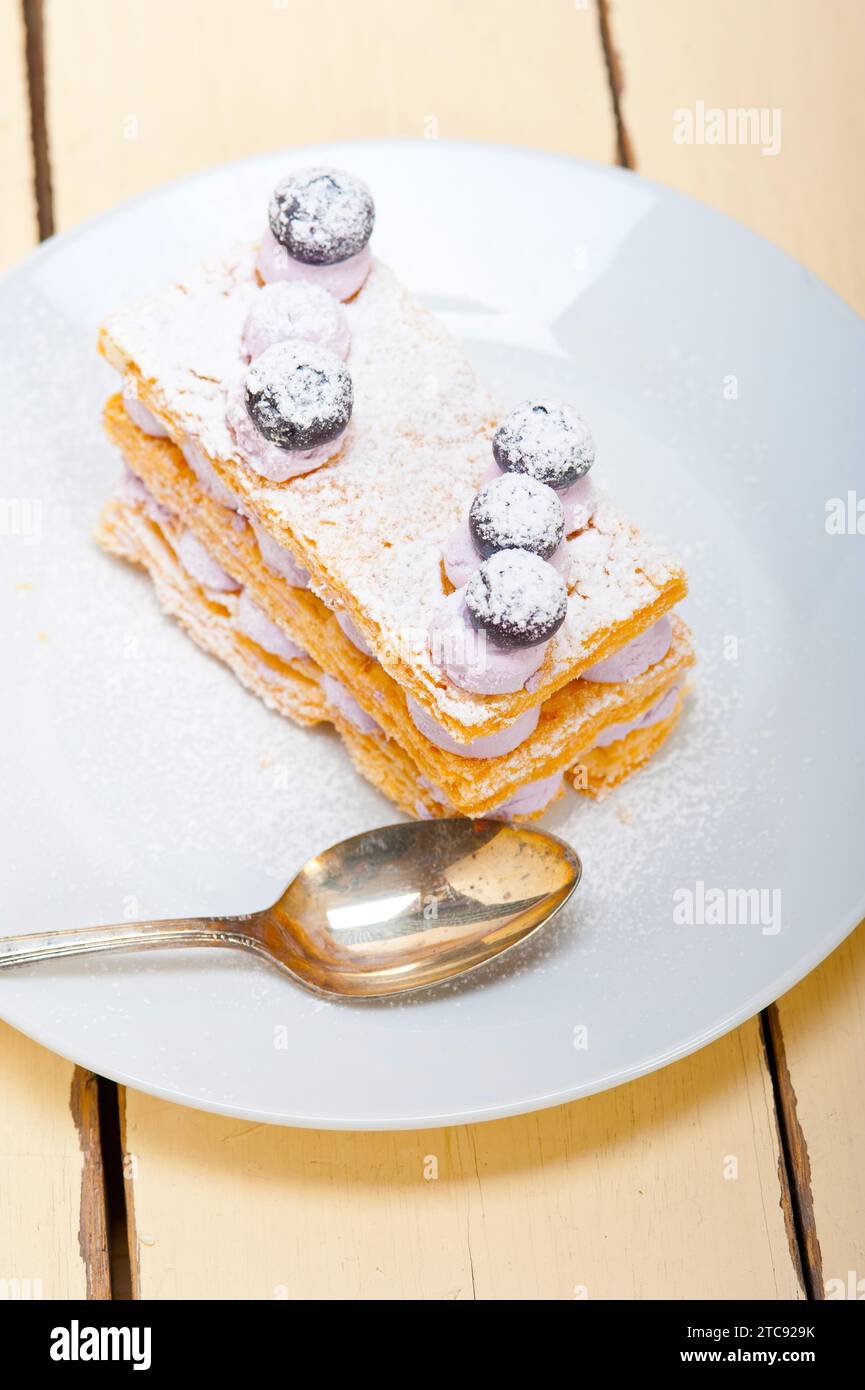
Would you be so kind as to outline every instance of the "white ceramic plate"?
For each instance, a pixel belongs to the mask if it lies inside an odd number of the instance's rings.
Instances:
[[[570,795],[547,823],[579,848],[586,871],[573,907],[525,950],[453,987],[399,1004],[320,1003],[266,966],[222,952],[156,953],[17,970],[0,976],[0,1014],[48,1047],[121,1082],[191,1105],[283,1124],[353,1128],[412,1127],[488,1118],[546,1106],[617,1084],[706,1044],[794,984],[847,934],[863,914],[862,650],[858,637],[865,571],[865,536],[826,532],[826,500],[863,490],[865,335],[861,321],[804,269],[729,220],[629,174],[522,151],[432,142],[353,144],[273,155],[164,188],[45,246],[0,286],[0,387],[4,449],[0,587],[5,663],[2,933],[132,917],[227,912],[264,905],[311,853],[342,837],[397,818],[391,806],[355,776],[334,735],[297,730],[271,714],[159,614],[147,581],[96,551],[89,530],[119,468],[98,419],[113,377],[93,349],[103,314],[261,227],[269,188],[286,168],[323,160],[348,166],[371,183],[378,203],[375,249],[446,321],[509,401],[538,391],[575,400],[598,437],[598,470],[622,505],[685,556],[692,586],[685,608],[702,659],[684,723],[654,764],[599,807]],[[722,889],[740,924],[713,922],[711,889]]]

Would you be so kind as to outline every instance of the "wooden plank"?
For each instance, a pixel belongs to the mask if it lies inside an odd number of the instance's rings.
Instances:
[[[0,1188],[5,1198],[0,1204],[0,1298],[109,1298],[109,1278],[95,1079],[0,1022]]]
[[[0,0],[0,168],[3,174],[3,214],[0,218],[0,270],[4,270],[31,248],[37,237],[37,224],[33,191],[33,167],[30,148],[29,108],[26,73],[24,28],[19,0]]]
[[[619,59],[620,107],[637,171],[702,199],[745,223],[791,253],[828,282],[860,312],[865,311],[865,260],[861,253],[861,152],[865,138],[865,101],[861,100],[865,65],[865,7],[860,0],[838,0],[815,6],[812,0],[706,0],[696,6],[692,0],[607,0],[612,41]],[[711,109],[766,111],[766,139],[761,143],[709,143]],[[694,116],[693,143],[679,143],[675,137],[689,134],[681,111]],[[779,112],[776,122],[778,153],[762,153],[773,148],[771,115]]]
[[[614,144],[614,128],[594,5],[541,0],[528,7],[517,0],[417,0],[409,6],[401,0],[257,0],[256,4],[227,0],[89,0],[85,6],[45,0],[48,107],[57,226],[64,227],[147,188],[205,167],[282,146],[365,136],[462,137],[549,147],[598,159],[608,159]]]
[[[691,0],[610,0],[610,27],[619,62],[621,112],[638,170],[710,202],[772,239],[823,277],[860,313],[865,312],[865,261],[860,253],[863,204],[861,152],[865,128],[865,7],[857,0],[839,0],[815,8],[808,0],[735,0],[702,5],[697,25]],[[781,999],[771,1015],[784,1115],[795,1172],[796,1196],[815,1289],[837,1296],[857,1287],[861,1298],[865,1289],[865,925],[799,987]],[[676,144],[672,137],[674,108],[695,110],[699,100],[708,108],[764,107],[781,111],[781,148],[777,155],[762,156],[759,146]]]
[[[185,1110],[131,1091],[126,1096],[125,1144],[136,1291],[144,1299],[284,1298],[441,1300],[708,1297],[798,1298],[800,1292],[779,1199],[778,1160],[771,1091],[761,1053],[759,1025],[754,1021],[712,1047],[660,1073],[604,1095],[532,1116],[456,1129],[390,1134],[350,1134],[276,1129]]]

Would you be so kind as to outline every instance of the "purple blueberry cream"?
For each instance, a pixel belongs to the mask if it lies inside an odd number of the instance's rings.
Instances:
[[[563,784],[564,774],[560,771],[522,786],[505,801],[484,814],[489,817],[508,820],[520,816],[533,816],[544,810],[547,806],[559,793]]]
[[[441,668],[453,683],[463,689],[476,694],[500,694],[515,693],[525,688],[527,682],[542,663],[544,648],[504,648],[487,641],[486,634],[475,626],[468,615],[465,599],[466,590],[463,586],[452,593],[437,606],[431,621],[428,636],[429,651],[433,664]]]
[[[364,655],[372,657],[373,653],[366,640],[349,615],[344,609],[333,610],[335,618],[341,630],[354,647]]]
[[[134,385],[130,380],[124,380],[122,388],[122,399],[127,414],[133,423],[148,436],[155,438],[168,438],[168,432],[152,411],[138,399]]]
[[[321,286],[304,281],[280,281],[262,287],[256,294],[244,325],[241,342],[242,353],[249,359],[254,359],[277,342],[298,339],[325,347],[344,361],[348,356],[351,335],[346,314],[339,302]]]
[[[672,642],[672,624],[666,614],[610,656],[581,672],[581,679],[602,683],[619,683],[635,679],[666,656]]]
[[[471,759],[487,759],[506,755],[519,746],[534,733],[540,719],[540,706],[534,706],[524,711],[510,725],[489,735],[485,735],[461,744],[449,734],[418,701],[408,695],[407,708],[414,725],[435,747],[458,756]]]
[[[670,686],[664,694],[647,710],[633,720],[625,721],[607,726],[596,738],[594,746],[601,748],[606,747],[626,737],[632,732],[650,727],[670,717],[675,710],[682,684],[678,682]]]
[[[458,687],[479,694],[503,694],[521,691],[542,665],[549,640],[563,623],[567,610],[567,590],[558,572],[547,562],[528,551],[509,549],[494,554],[478,568],[464,587],[455,591],[435,610],[429,630],[429,648],[432,659]]]
[[[307,570],[301,566],[289,549],[281,545],[271,536],[264,529],[257,521],[251,519],[250,524],[255,535],[263,563],[273,572],[285,579],[291,586],[303,589],[309,588],[309,575]]]
[[[322,677],[322,686],[329,704],[337,711],[359,732],[366,735],[381,732],[379,725],[361,706],[344,684],[337,679],[325,673]]]
[[[285,634],[249,596],[245,589],[241,594],[237,605],[236,624],[238,630],[270,654],[287,662],[305,656],[304,651]]]
[[[342,301],[351,298],[363,284],[372,262],[368,245],[376,218],[373,197],[365,184],[344,171],[327,167],[315,167],[288,175],[274,190],[268,210],[268,225],[262,238],[257,268],[264,282],[303,280],[316,284]]]
[[[123,473],[117,483],[116,495],[127,503],[140,506],[148,517],[159,526],[164,526],[171,521],[171,513],[159,503],[141,479],[124,463]]]
[[[238,511],[239,500],[221,479],[210,461],[200,448],[187,438],[181,441],[180,449],[189,467],[195,476],[203,492],[213,500],[233,511]]]
[[[236,593],[242,589],[242,585],[231,577],[210,553],[202,542],[190,530],[185,530],[181,536],[176,549],[177,558],[188,574],[206,590],[216,593]]]
[[[227,420],[238,447],[246,461],[257,473],[275,483],[319,468],[338,453],[352,412],[353,398],[352,378],[347,367],[333,352],[317,344],[291,340],[275,343],[258,356],[228,395]]]
[[[556,491],[565,512],[565,535],[585,525],[590,514],[591,484],[587,476],[595,460],[595,443],[586,423],[570,406],[544,399],[522,401],[502,422],[493,436],[492,447],[496,466],[504,473],[524,474]]]

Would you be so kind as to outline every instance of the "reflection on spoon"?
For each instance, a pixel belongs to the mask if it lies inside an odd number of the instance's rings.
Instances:
[[[392,825],[346,839],[308,861],[272,906],[250,915],[118,924],[0,939],[0,968],[89,953],[171,946],[223,946],[252,950],[287,972],[295,982],[318,994],[359,999],[383,997],[435,984],[480,965],[528,938],[566,903],[580,881],[580,858],[567,844],[545,831],[493,821],[454,818]]]

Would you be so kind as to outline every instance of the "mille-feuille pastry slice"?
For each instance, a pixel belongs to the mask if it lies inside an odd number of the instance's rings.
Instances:
[[[305,569],[312,588],[352,629],[414,702],[459,744],[493,735],[654,624],[686,592],[683,570],[592,488],[588,474],[595,448],[579,416],[550,402],[528,401],[495,427],[501,413],[443,327],[369,254],[372,202],[358,181],[332,170],[313,170],[286,180],[273,195],[265,241],[111,318],[101,332],[101,350],[122,375],[129,409],[175,442],[205,485],[248,518],[261,542]],[[540,547],[501,544],[507,497],[518,493],[528,507],[541,491]],[[487,511],[468,536],[478,562],[465,583],[459,583],[459,547],[479,493]]]
[[[680,683],[693,658],[688,632],[681,620],[664,618],[607,663],[618,662],[619,674],[596,667],[597,681],[574,680],[505,728],[468,745],[454,742],[395,682],[380,664],[307,586],[301,571],[287,570],[279,555],[261,550],[259,539],[237,514],[205,493],[175,444],[148,436],[132,422],[118,396],[106,408],[106,429],[133,471],[165,514],[181,521],[184,547],[191,537],[245,593],[242,619],[251,604],[293,647],[312,657],[317,666],[347,689],[368,718],[407,753],[420,774],[449,807],[467,814],[484,814],[510,799],[526,786],[543,786],[573,763],[582,749],[592,745],[607,726],[647,715],[672,686]]]
[[[242,683],[276,712],[306,726],[330,721],[338,731],[357,770],[407,814],[417,817],[436,817],[454,813],[446,794],[423,774],[406,751],[360,708],[345,685],[327,674],[289,642],[253,603],[244,607],[242,589],[180,521],[155,499],[134,475],[127,475],[101,514],[96,537],[105,550],[147,571],[163,611],[177,619],[200,648],[223,661]],[[663,697],[627,724],[607,725],[607,744],[585,754],[567,776],[575,790],[597,797],[645,762],[672,729],[681,707],[681,686],[670,687],[675,707],[669,712],[670,695]],[[513,819],[536,819],[562,796],[565,777],[560,771],[524,783],[510,796],[486,812]]]

